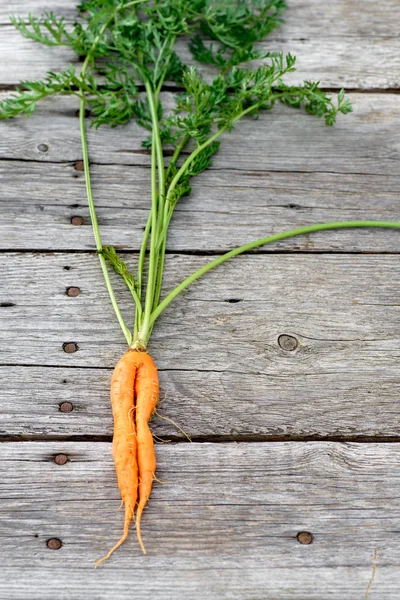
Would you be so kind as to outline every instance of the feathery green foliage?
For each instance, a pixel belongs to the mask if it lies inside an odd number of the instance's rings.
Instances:
[[[13,17],[12,22],[24,37],[48,46],[67,46],[84,61],[79,73],[70,65],[61,74],[49,73],[43,81],[24,81],[17,92],[0,104],[0,119],[32,114],[41,99],[54,94],[70,94],[78,97],[80,104],[80,124],[87,190],[96,244],[106,282],[115,311],[129,343],[138,348],[146,348],[159,306],[162,282],[168,228],[177,202],[191,191],[191,180],[210,166],[224,134],[232,130],[240,119],[248,115],[255,117],[262,111],[271,110],[277,102],[305,110],[333,125],[338,113],[350,113],[351,106],[341,90],[336,104],[316,83],[306,82],[301,86],[293,86],[284,82],[285,75],[295,71],[295,57],[263,50],[261,44],[264,37],[281,24],[285,3],[281,0],[84,0],[78,7],[79,21],[70,25],[50,11],[39,18],[29,15],[27,19]],[[135,278],[113,247],[102,247],[91,187],[85,121],[85,108],[90,108],[92,126],[122,126],[133,120],[147,131],[142,145],[152,151],[151,172],[152,203],[140,253],[138,271]],[[132,294],[136,305],[136,322],[132,339],[119,311],[107,270],[107,264],[122,277]],[[172,105],[164,106],[160,92],[165,81],[174,82],[178,86]],[[184,65],[176,50],[177,38],[182,38],[197,66]],[[202,75],[203,64],[211,65],[215,76],[210,80]],[[167,165],[164,157],[167,147],[172,156]],[[145,278],[146,256],[148,256],[147,272]]]

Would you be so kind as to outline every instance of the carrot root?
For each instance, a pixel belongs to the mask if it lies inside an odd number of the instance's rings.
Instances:
[[[138,507],[136,515],[136,524],[137,536],[140,546],[142,550],[143,554],[147,555],[147,552],[144,545],[141,534],[141,530],[140,523],[143,510],[144,507]]]
[[[150,496],[153,481],[155,477],[156,461],[153,438],[148,423],[154,411],[159,398],[159,387],[157,369],[149,354],[130,349],[121,358],[114,370],[111,385],[111,401],[114,419],[113,454],[117,474],[118,484],[125,507],[124,531],[122,537],[106,555],[95,563],[95,568],[109,558],[127,539],[131,520],[137,503],[136,523],[137,537],[142,550],[145,555],[146,551],[141,535],[140,523],[142,514]]]
[[[97,568],[100,564],[109,559],[112,554],[124,543],[128,536],[130,523],[131,522],[134,510],[132,507],[126,506],[125,508],[124,531],[122,536],[120,539],[106,555],[100,559],[96,561],[94,568]]]

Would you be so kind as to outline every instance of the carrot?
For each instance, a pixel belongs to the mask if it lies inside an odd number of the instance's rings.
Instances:
[[[137,536],[143,552],[146,555],[146,551],[141,536],[140,524],[142,512],[148,501],[151,492],[153,480],[155,476],[156,462],[153,438],[148,423],[155,410],[159,395],[159,386],[157,369],[152,359],[149,354],[141,354],[143,361],[137,375],[136,384],[136,421],[138,452],[139,482],[139,501],[136,518]]]
[[[122,537],[105,556],[96,562],[96,567],[109,558],[115,550],[121,546],[128,536],[130,523],[132,519],[139,494],[139,502],[137,522],[137,531],[139,542],[144,553],[146,553],[140,534],[140,517],[150,495],[156,466],[153,438],[148,426],[148,422],[155,409],[159,395],[159,388],[157,370],[151,357],[147,353],[130,350],[122,356],[114,370],[111,383],[111,400],[114,422],[113,449],[113,457],[115,464],[119,489],[125,507],[124,528]]]

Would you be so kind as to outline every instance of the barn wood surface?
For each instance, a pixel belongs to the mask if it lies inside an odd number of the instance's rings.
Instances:
[[[134,535],[102,569],[93,570],[93,564],[119,536],[122,520],[111,452],[112,421],[107,391],[113,367],[125,348],[106,295],[96,260],[85,195],[75,100],[60,98],[43,103],[35,116],[1,123],[0,147],[2,276],[0,283],[0,450],[1,490],[0,600],[129,598],[139,589],[141,599],[334,600],[363,600],[376,565],[368,598],[397,600],[400,591],[399,558],[399,362],[400,358],[398,232],[377,230],[326,232],[269,246],[228,263],[193,286],[164,313],[150,347],[160,371],[161,401],[151,429],[164,443],[157,445],[158,475],[149,507],[143,518],[143,534],[150,555],[142,557]],[[168,247],[165,292],[216,254],[258,237],[310,223],[354,219],[400,220],[399,40],[395,33],[400,25],[396,0],[373,1],[290,2],[285,24],[268,39],[270,50],[287,50],[298,56],[298,70],[292,80],[317,79],[328,89],[348,88],[355,112],[330,129],[307,115],[280,106],[257,121],[246,120],[225,140],[211,170],[196,179],[192,195],[177,207]],[[138,245],[148,209],[150,156],[141,146],[142,131],[133,124],[123,129],[90,131],[89,140],[96,204],[104,243],[117,245],[130,265],[136,265]],[[0,82],[2,98],[22,79],[35,78],[75,60],[66,49],[45,49],[20,37],[8,22],[8,15],[51,10],[73,22],[75,2],[14,1],[0,7],[2,67]],[[122,286],[115,284],[126,316],[130,305]],[[180,429],[162,416],[170,418],[194,440],[190,445]],[[167,106],[172,91],[164,91]]]

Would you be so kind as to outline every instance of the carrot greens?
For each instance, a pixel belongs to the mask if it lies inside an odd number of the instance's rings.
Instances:
[[[338,115],[351,112],[351,106],[342,89],[335,100],[314,81],[295,86],[285,83],[285,76],[295,71],[295,56],[262,49],[261,41],[281,23],[285,4],[282,0],[84,0],[78,7],[78,21],[71,25],[51,12],[37,18],[30,14],[27,19],[13,17],[12,22],[24,37],[48,46],[68,46],[83,62],[79,71],[72,64],[60,73],[50,72],[42,81],[23,81],[19,90],[0,104],[0,119],[32,114],[40,100],[53,95],[66,94],[77,97],[79,104],[79,121],[87,195],[97,253],[112,305],[130,350],[145,354],[154,324],[163,311],[180,292],[211,269],[239,254],[276,241],[317,231],[344,228],[373,227],[400,228],[400,223],[380,221],[354,221],[314,224],[272,235],[246,244],[212,260],[162,297],[164,268],[168,233],[176,205],[191,193],[191,180],[212,165],[213,157],[232,129],[245,117],[256,118],[260,112],[272,110],[276,104],[284,104],[323,119],[328,126],[333,125]],[[134,121],[146,131],[142,146],[150,150],[151,156],[149,216],[144,230],[136,274],[132,273],[113,247],[105,246],[101,239],[92,190],[86,127],[88,109],[91,116],[90,125],[96,128],[103,126],[118,127]],[[129,411],[120,417],[129,421],[139,405],[135,404],[140,395],[145,406],[146,366],[140,357],[129,354],[122,358],[114,379],[115,406],[127,406]],[[150,477],[145,493],[138,491],[140,512],[150,496],[153,458],[147,423],[157,402],[155,390],[142,416],[130,428],[133,436],[142,435],[148,445],[142,459],[142,439],[138,439],[139,450],[129,449],[133,481],[137,481],[137,471]],[[124,280],[131,294],[135,313],[133,330],[125,322],[116,300],[109,273],[110,267]],[[127,380],[136,388],[122,395],[121,381]],[[133,513],[135,499],[128,507],[129,521]],[[166,81],[172,94],[161,94]]]

